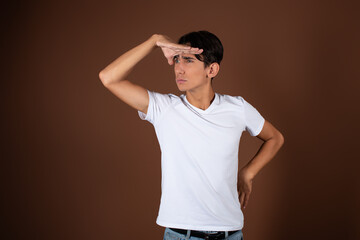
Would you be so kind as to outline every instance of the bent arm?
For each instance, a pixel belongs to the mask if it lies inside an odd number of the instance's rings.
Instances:
[[[272,124],[265,120],[265,122],[262,131],[256,136],[265,142],[263,144],[252,160],[247,163],[239,172],[238,179],[238,188],[240,204],[244,210],[247,205],[249,200],[250,194],[252,190],[252,183],[253,179],[258,172],[272,159],[279,150],[284,143],[284,138],[282,135]]]
[[[99,77],[104,85],[106,85],[126,79],[126,78],[137,63],[138,63],[146,56],[156,47],[156,43],[158,35],[154,34],[148,39],[144,42],[123,54],[111,63],[106,67],[99,73]]]
[[[244,167],[241,172],[241,174],[245,174],[247,179],[253,179],[258,172],[272,159],[273,159],[276,154],[284,143],[284,138],[282,134],[269,122],[265,120],[265,122],[262,131],[256,136],[264,141],[258,152],[256,154]]]
[[[162,49],[169,63],[172,64],[172,57],[180,52],[195,54],[202,52],[197,48],[192,48],[188,46],[176,44],[166,36],[158,34],[154,34],[144,42],[123,54],[111,63],[100,72],[99,76],[104,86],[108,89],[121,100],[137,110],[144,112],[146,115],[149,102],[149,97],[146,89],[143,87],[133,83],[128,80],[125,80],[134,67],[155,48],[158,46]]]
[[[106,67],[99,73],[99,77],[104,86],[116,96],[121,100],[130,106],[147,114],[147,110],[149,102],[149,97],[146,89],[139,85],[133,83],[128,80],[125,80],[134,67],[138,63],[152,51],[156,46],[156,42],[159,35],[155,34],[148,39],[144,42],[123,54],[111,63]]]

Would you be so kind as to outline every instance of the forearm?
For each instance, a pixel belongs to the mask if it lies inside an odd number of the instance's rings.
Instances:
[[[138,63],[146,56],[156,47],[156,42],[159,35],[155,34],[148,39],[144,42],[123,54],[111,63],[99,73],[99,76],[102,81],[104,85],[114,82],[117,82],[125,79],[129,74],[136,64]]]
[[[280,135],[279,137],[275,137],[268,140],[263,143],[259,150],[256,154],[244,167],[242,172],[243,174],[247,174],[250,179],[253,179],[264,166],[274,157],[284,143],[283,139]]]

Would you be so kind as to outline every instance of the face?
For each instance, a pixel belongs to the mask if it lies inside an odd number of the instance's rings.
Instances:
[[[180,91],[186,91],[201,87],[209,83],[209,78],[207,78],[207,68],[204,67],[204,63],[200,61],[196,58],[194,54],[182,54],[174,56],[174,68],[176,80],[176,83]]]

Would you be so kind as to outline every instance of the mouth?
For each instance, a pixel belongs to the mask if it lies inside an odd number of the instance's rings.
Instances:
[[[179,83],[185,83],[187,81],[183,79],[176,79],[176,82]]]

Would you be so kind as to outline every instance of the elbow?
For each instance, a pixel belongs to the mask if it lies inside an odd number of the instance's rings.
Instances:
[[[113,76],[108,73],[104,72],[104,70],[99,73],[99,77],[102,83],[105,87],[107,87],[112,84],[118,82],[122,81],[122,79],[118,79],[113,77]]]
[[[284,136],[279,132],[277,135],[277,141],[280,146],[281,147],[284,143]]]
[[[109,81],[107,76],[106,75],[102,70],[99,74],[99,78],[104,86],[108,85]]]
[[[273,144],[279,147],[280,149],[284,143],[284,137],[279,131],[275,131],[273,134],[268,140],[272,140],[270,141],[274,143]]]

